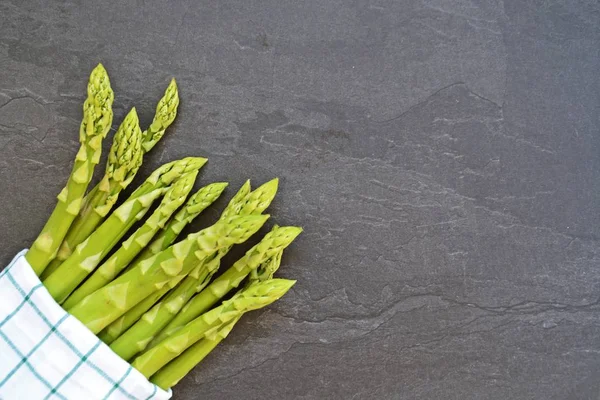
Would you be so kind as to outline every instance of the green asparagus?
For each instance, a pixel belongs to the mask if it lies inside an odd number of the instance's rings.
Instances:
[[[250,193],[250,184],[248,180],[231,200],[223,212],[220,218],[222,220],[237,215],[259,215],[268,207],[276,194],[277,186],[277,178],[264,184]],[[201,261],[194,269],[197,273],[191,274],[180,284],[190,289],[194,288],[198,291],[206,285],[217,271],[220,264],[220,259],[231,249],[231,245],[222,248],[217,252],[208,256],[205,260]]]
[[[168,323],[193,295],[196,291],[196,286],[205,286],[209,283],[207,279],[204,283],[198,284],[199,279],[195,278],[191,280],[186,279],[193,275],[197,276],[204,269],[218,268],[220,259],[216,258],[207,263],[201,263],[178,285],[172,290],[159,302],[150,307],[146,313],[127,330],[120,335],[110,346],[113,351],[126,361],[132,359],[135,355],[144,350],[156,334]]]
[[[152,376],[150,380],[152,382],[165,390],[167,390],[174,386],[198,364],[222,341],[226,338],[240,318],[240,316],[227,323],[212,335],[210,335],[200,340],[186,350],[180,355]],[[250,273],[249,278],[249,283],[266,281],[273,278],[273,274],[276,272],[280,265],[283,252],[283,248],[272,257]]]
[[[278,266],[281,259],[277,260],[277,255],[284,249],[302,232],[301,228],[289,226],[291,227],[276,227],[264,237],[262,241],[252,248],[239,260],[213,282],[187,302],[180,312],[175,315],[156,339],[155,343],[173,334],[195,318],[207,311],[230,291],[235,288],[250,274],[258,268],[262,270],[259,275],[272,275]],[[253,279],[258,280],[257,274]],[[275,258],[274,262],[268,262]],[[267,268],[269,272],[264,272]]]
[[[133,108],[119,127],[114,137],[113,142],[109,155],[105,174],[101,181],[85,196],[79,213],[74,220],[55,257],[42,274],[40,278],[45,279],[51,274],[71,255],[74,248],[89,236],[98,225],[103,220],[117,200],[120,191],[128,185],[141,165],[142,158],[141,139],[141,133],[135,108]]]
[[[186,276],[198,262],[221,248],[243,242],[258,230],[268,219],[269,215],[251,215],[253,216],[234,217],[221,221],[179,242],[160,253],[146,260],[140,262],[130,271],[125,273],[106,286],[88,296],[75,306],[67,310],[89,328],[92,332],[97,333],[155,291],[160,289],[175,277]]]
[[[111,349],[125,360],[129,360],[137,353],[144,350],[148,344],[179,312],[199,289],[198,283],[202,284],[209,281],[204,278],[189,276],[161,301],[157,304],[126,332],[111,345]],[[219,278],[197,296],[201,296],[207,291],[211,293],[209,300],[203,299],[208,306],[204,311],[208,309],[232,289],[238,285],[252,269],[257,268],[259,264],[270,258],[291,243],[301,230],[294,227],[287,227],[274,229],[262,239],[260,243],[251,248],[244,257],[234,264],[231,269],[224,273],[225,279]],[[216,270],[217,264],[212,268],[203,268],[210,271],[205,275],[212,275],[212,270]],[[187,319],[187,323],[202,313],[197,313],[194,318]],[[218,258],[214,261],[219,262]],[[230,271],[234,271],[233,275]]]
[[[101,331],[98,338],[108,345],[109,345],[115,340],[124,332],[141,318],[146,312],[149,309],[161,299],[166,294],[171,290],[171,286],[165,285],[163,288],[153,293],[128,311]]]
[[[228,218],[234,215],[259,215],[270,205],[276,193],[278,180],[275,179],[262,185],[258,188],[250,192],[250,184],[248,180],[232,199],[221,215],[220,220]],[[208,264],[204,267],[201,262],[197,267],[199,272],[186,277],[181,285],[190,289],[195,288],[198,293],[211,279],[218,269],[222,257],[227,254],[231,247],[229,246],[220,249],[203,261]],[[211,264],[207,263],[214,262]]]
[[[245,202],[241,205],[241,209],[236,214],[243,215],[260,214],[269,206],[277,193],[278,185],[278,177],[272,180],[267,182],[250,192]]]
[[[246,202],[251,191],[251,187],[250,180],[246,180],[244,184],[240,188],[236,194],[234,195],[226,207],[221,214],[220,219],[225,219],[234,215],[239,215],[241,208]]]
[[[191,281],[186,278],[185,286],[194,286],[198,291],[208,284],[211,276],[211,271],[216,271],[220,263],[220,258],[216,258],[218,254],[223,254],[230,248],[227,247],[198,262],[189,275],[193,278]],[[238,214],[242,207],[246,202],[250,193],[250,182],[246,181],[230,201],[220,217],[220,221]],[[140,316],[153,307],[156,302],[151,303],[144,301],[135,307],[136,311],[141,312]],[[127,267],[126,272],[134,268],[137,263],[151,257],[152,255],[148,256],[141,254],[136,260]],[[166,248],[171,244],[163,242],[162,245]],[[121,334],[133,324],[133,323],[118,333]],[[200,275],[202,272],[202,278]]]
[[[179,103],[178,89],[175,79],[173,78],[167,88],[164,95],[157,104],[155,115],[152,123],[147,130],[143,132],[143,141],[142,146],[145,152],[147,152],[151,150],[163,136],[166,130],[173,122],[177,114],[177,110]]]
[[[92,177],[95,166],[99,162],[101,154],[101,142],[108,132],[111,125],[113,116],[112,107],[114,96],[107,73],[100,63],[91,73],[87,89],[87,98],[84,103],[83,110],[83,118],[80,128],[79,138],[81,145],[76,157],[70,177],[66,185],[57,197],[58,201],[56,206],[46,224],[26,255],[26,259],[39,277],[55,256],[73,221],[79,213],[86,190]]]
[[[216,333],[198,341],[153,375],[151,376],[150,381],[165,390],[168,390],[175,385],[184,377],[212,351],[216,348],[221,341],[225,339],[239,320],[240,316],[223,325]]]
[[[135,359],[131,365],[148,378],[203,337],[213,337],[227,323],[239,317],[246,312],[267,306],[283,296],[296,282],[292,280],[280,279],[272,279],[267,281],[254,283],[244,288],[229,300],[225,301],[219,306],[211,310],[192,321],[177,333],[161,342]]]
[[[119,193],[129,185],[142,164],[143,152],[141,145],[142,135],[136,110],[132,108],[114,135],[113,143],[109,153],[105,174],[99,184],[95,186],[84,199],[83,205],[79,213],[73,222],[67,234],[60,247],[56,257],[49,265],[42,276],[43,280],[56,270],[72,253],[73,249],[90,235],[93,231],[104,219],[118,199]]]
[[[62,303],[71,292],[95,269],[98,264],[118,242],[134,223],[140,220],[152,205],[153,201],[162,196],[172,182],[184,173],[195,171],[204,163],[206,159],[184,159],[174,163],[167,173],[157,175],[156,171],[116,210],[83,242],[77,246],[76,250],[56,271],[43,281],[47,289],[56,301]],[[158,169],[159,173],[163,167]]]
[[[142,261],[162,251],[171,245],[177,238],[186,225],[188,224],[216,200],[221,194],[228,184],[224,182],[217,182],[204,187],[190,197],[185,205],[167,224],[156,236],[152,243],[143,250],[138,256],[136,261]]]
[[[163,326],[171,320],[194,294],[200,292],[210,281],[219,268],[220,260],[232,247],[228,246],[221,249],[208,257],[197,265],[193,273],[186,277],[176,289],[170,299],[163,302],[170,305],[168,312],[161,308],[160,318],[155,319],[159,322],[153,325],[154,329],[148,329],[142,326],[136,326],[136,333],[128,334],[128,338],[120,341],[117,351],[122,351],[123,357],[132,357],[137,351],[141,351],[148,343],[148,337],[157,334]],[[227,218],[233,215],[245,215],[260,214],[270,205],[277,191],[278,179],[273,179],[250,193],[250,181],[246,182],[232,199],[221,215],[221,219]],[[158,342],[155,338],[154,343]],[[134,343],[136,345],[128,345]]]
[[[120,248],[105,262],[78,288],[74,291],[62,305],[66,308],[70,308],[76,304],[88,295],[112,281],[142,250],[150,241],[161,227],[164,227],[169,218],[183,203],[186,199],[195,182],[198,171],[193,171],[186,174],[176,181],[170,189],[165,194],[161,203],[149,218],[146,219],[143,225],[139,228],[123,242]]]
[[[262,185],[250,193],[250,181],[246,182],[232,199],[221,215],[221,219],[229,218],[234,215],[259,215],[270,205],[277,191],[278,179],[274,179]],[[229,252],[231,246],[220,249],[205,260],[206,264],[214,259],[218,262],[212,264],[213,268],[206,268],[202,269],[202,265],[197,266],[201,271],[201,273],[187,277],[182,284],[190,288],[195,287],[196,291],[200,291],[203,283],[208,283],[216,272],[220,264],[219,260]]]
[[[172,79],[163,96],[158,103],[154,119],[150,127],[144,133],[140,129],[136,114],[135,116],[135,129],[126,129],[120,132],[123,127],[133,128],[131,114],[127,117],[115,135],[110,153],[104,178],[90,192],[84,199],[79,215],[75,219],[55,258],[48,267],[43,278],[48,276],[57,269],[60,264],[69,257],[75,247],[86,239],[108,214],[115,203],[121,190],[127,187],[137,172],[142,162],[144,153],[150,151],[162,137],[165,131],[174,121],[179,103],[176,81]]]
[[[282,249],[265,262],[261,264],[258,268],[252,270],[248,276],[249,282],[262,281],[268,280],[273,278],[275,272],[279,269],[283,253],[283,249]]]

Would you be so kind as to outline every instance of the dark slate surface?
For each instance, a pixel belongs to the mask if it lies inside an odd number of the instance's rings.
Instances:
[[[339,1],[179,1],[176,6],[164,1],[110,2],[2,0],[0,4],[0,236],[3,264],[35,238],[67,177],[77,146],[77,133],[87,75],[97,62],[105,63],[116,91],[116,122],[135,104],[145,125],[151,120],[154,105],[172,75],[180,82],[182,104],[178,121],[167,137],[145,160],[144,175],[161,163],[188,155],[207,155],[211,161],[200,177],[203,183],[224,179],[232,183],[227,198],[248,176],[257,184],[281,176],[281,191],[272,208],[273,222],[304,225],[305,233],[288,252],[280,275],[300,280],[292,292],[272,308],[246,317],[226,343],[176,389],[175,399],[561,399],[599,399],[600,386],[600,4],[595,0],[578,0],[566,2],[501,0]],[[205,226],[216,218],[219,207],[213,207],[195,227]]]

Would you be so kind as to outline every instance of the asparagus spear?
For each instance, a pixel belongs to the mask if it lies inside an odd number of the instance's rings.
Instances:
[[[240,210],[247,200],[248,196],[251,191],[251,185],[248,179],[240,188],[236,194],[232,198],[226,207],[221,214],[220,219],[223,220],[227,218],[235,215],[239,215]]]
[[[152,382],[165,390],[174,386],[198,364],[223,340],[226,338],[241,317],[237,317],[226,324],[213,335],[210,335],[200,340],[193,345],[151,377]],[[249,276],[249,284],[256,282],[260,282],[272,279],[273,275],[280,266],[283,250],[280,250],[270,259],[251,272]]]
[[[244,184],[236,196],[234,196],[222,214],[221,219],[229,218],[233,215],[259,215],[270,205],[277,191],[278,179],[276,178],[262,185],[253,191],[248,193],[243,197],[239,194],[246,192],[246,188],[250,189],[249,180]],[[232,246],[228,246],[221,249],[208,257],[201,264],[197,266],[197,273],[186,277],[180,286],[185,286],[189,292],[195,288],[196,292],[202,290],[219,268],[221,258],[228,253]]]
[[[161,203],[149,218],[145,221],[143,225],[134,232],[109,259],[100,266],[78,289],[74,291],[62,305],[66,308],[70,308],[76,304],[88,295],[99,289],[114,279],[136,256],[149,242],[160,228],[164,226],[172,214],[182,205],[194,184],[198,171],[193,171],[186,174],[176,181],[173,185],[166,193]]]
[[[220,259],[214,254],[197,263],[200,264],[195,267],[190,275],[194,277],[193,284],[198,291],[203,289],[209,281],[211,275],[207,276],[206,271],[212,271],[218,269]],[[251,190],[249,181],[246,181],[230,201],[219,219],[224,220],[228,217],[237,216],[241,208],[247,201]],[[144,301],[136,306],[135,308],[140,317],[153,306],[157,302]],[[137,263],[151,257],[151,256],[140,255],[135,262],[130,264],[125,271],[127,272],[135,267]],[[140,318],[136,318],[131,324],[119,327],[118,335],[114,337],[113,341],[138,320]],[[166,249],[170,243],[163,242],[162,244]],[[204,275],[204,278],[200,278],[201,271]],[[205,263],[207,263],[206,268],[203,268]],[[220,250],[219,253],[225,252]],[[175,283],[179,283],[180,279]],[[115,333],[118,331],[113,329]]]
[[[173,78],[167,88],[164,95],[157,104],[155,115],[152,123],[143,134],[143,141],[142,146],[145,152],[147,152],[151,150],[163,136],[166,130],[173,122],[176,116],[179,103],[178,89],[175,79]]]
[[[117,243],[136,221],[140,220],[158,197],[162,196],[172,182],[184,173],[197,170],[207,160],[200,158],[188,158],[171,164],[169,171],[162,174],[164,165],[156,171],[131,195],[129,199],[110,215],[101,226],[96,229],[86,240],[77,247],[75,252],[52,274],[47,278],[43,282],[49,292],[59,303],[64,301],[67,297],[98,264]]]
[[[292,280],[280,279],[272,279],[267,281],[254,283],[244,288],[229,300],[225,301],[219,306],[207,312],[191,322],[178,332],[144,353],[135,359],[131,365],[148,378],[196,342],[204,337],[211,337],[222,328],[222,325],[240,317],[243,313],[265,307],[280,298],[296,283]]]
[[[139,127],[137,115],[135,115],[135,128],[116,132],[108,161],[105,176],[98,185],[96,185],[84,199],[84,204],[68,232],[60,248],[56,258],[48,267],[44,279],[57,269],[59,265],[71,255],[73,249],[90,235],[108,214],[116,202],[120,191],[127,187],[139,169],[145,152],[149,152],[162,137],[175,118],[179,101],[176,82],[174,78],[167,88],[163,97],[158,103],[153,122],[149,128],[142,133]],[[127,117],[119,130],[130,122]],[[135,139],[135,148],[133,145],[134,141],[130,139]]]
[[[189,172],[199,170],[207,162],[207,158],[197,157],[187,157],[182,159],[170,162],[162,165],[151,174],[142,185],[136,189],[132,195],[141,196],[145,195],[153,191],[158,187],[165,188],[185,174]]]
[[[127,331],[111,344],[111,349],[125,360],[129,360],[139,352],[144,350],[152,339],[167,325],[198,290],[198,283],[205,284],[208,280],[200,280],[190,275],[160,302],[158,303]],[[225,279],[219,278],[205,290],[201,292],[198,296],[207,291],[211,292],[206,309],[215,304],[230,290],[238,285],[250,271],[289,245],[300,232],[300,228],[293,227],[275,228],[263,238],[260,243],[251,248],[246,255],[233,265],[231,269],[224,273]],[[197,313],[194,318],[189,318],[188,322],[202,313]]]
[[[235,214],[243,215],[260,214],[269,206],[274,198],[278,188],[278,177],[272,180],[267,182],[248,194],[247,198],[239,205],[239,211],[235,211]],[[231,207],[229,212],[234,213],[234,210],[237,210],[237,207]],[[227,214],[221,218],[225,218],[229,215]]]
[[[258,230],[268,219],[268,215],[234,217],[221,221],[179,242],[153,257],[136,264],[135,268],[125,273],[109,284],[88,296],[75,306],[67,310],[89,328],[92,332],[97,333],[155,291],[160,289],[175,277],[187,275],[199,261],[221,248],[243,242]]]
[[[228,184],[224,182],[217,182],[204,187],[190,197],[185,205],[167,224],[157,235],[153,242],[142,251],[138,256],[136,261],[141,261],[161,252],[173,243],[186,225],[188,224],[216,200],[221,194]]]
[[[110,345],[111,349],[123,359],[128,361],[146,348],[149,342],[153,339],[153,335],[162,329],[184,305],[186,300],[186,294],[190,292],[195,293],[195,288],[189,288],[189,281],[186,281],[169,291],[166,297],[147,308],[147,311],[115,340]],[[196,267],[188,276],[199,273],[200,268]],[[218,264],[220,259],[213,259],[209,264]],[[204,284],[204,287],[208,284],[207,280]],[[168,283],[173,286],[171,282]]]
[[[259,215],[270,205],[277,191],[278,179],[276,178],[262,185],[253,191],[247,192],[250,188],[249,180],[245,183],[223,212],[220,218],[224,219],[234,215]],[[198,293],[211,279],[218,269],[220,263],[220,259],[229,252],[232,246],[228,246],[221,249],[208,257],[204,262],[207,263],[204,269],[202,264],[198,266],[199,272],[186,278],[182,285],[186,285],[189,288],[195,288]],[[216,263],[207,264],[215,259]],[[242,195],[244,193],[248,194]]]
[[[170,306],[170,314],[175,315],[188,300],[196,293],[200,292],[210,281],[218,269],[220,264],[220,260],[231,248],[231,246],[227,246],[212,254],[202,261],[194,268],[194,272],[187,276],[177,288],[173,296],[174,300],[169,302]],[[254,191],[250,192],[250,182],[246,181],[235,196],[232,199],[221,215],[221,219],[229,218],[234,215],[247,215],[260,214],[270,205],[277,191],[278,180],[274,179],[262,185]],[[143,339],[135,340],[135,336],[130,336],[131,341],[138,343],[138,346],[124,347],[123,356],[133,356],[132,351],[139,351],[148,343],[147,337],[158,333],[164,324],[166,319],[159,319],[161,322],[156,329],[149,334],[145,334]],[[139,335],[146,330],[143,329],[134,335]],[[163,315],[164,318],[168,317],[168,315]],[[176,303],[180,306],[175,307]]]
[[[275,272],[281,259],[277,260],[277,255],[284,249],[302,232],[301,228],[289,226],[291,227],[276,227],[260,242],[246,253],[247,254],[235,263],[205,289],[201,291],[187,302],[180,312],[176,314],[156,339],[155,343],[173,334],[192,320],[207,311],[223,297],[242,282],[244,278],[258,269],[264,272],[255,273],[254,280],[258,280],[258,275],[267,276]],[[276,258],[273,262],[269,263],[272,258]]]
[[[109,345],[115,340],[124,332],[135,323],[155,304],[172,289],[171,284],[163,286],[165,287],[153,293],[128,311],[101,331],[98,338],[108,345]]]
[[[142,133],[139,126],[139,120],[135,108],[132,108],[119,127],[114,136],[113,143],[109,153],[105,174],[99,184],[91,190],[84,200],[84,203],[79,213],[73,222],[67,234],[60,247],[56,257],[45,270],[42,279],[46,278],[58,268],[72,253],[73,249],[90,235],[93,231],[104,219],[118,199],[119,193],[129,185],[142,164],[143,152],[141,145],[142,141]]]
[[[59,247],[80,209],[85,192],[92,177],[95,165],[99,162],[101,154],[101,142],[108,132],[111,126],[113,114],[112,107],[114,96],[107,73],[100,63],[91,73],[87,89],[87,97],[83,106],[83,118],[80,128],[79,138],[81,145],[76,157],[70,177],[66,185],[57,197],[58,201],[56,206],[46,224],[26,255],[27,260],[35,272],[39,276],[55,256]]]
[[[226,338],[240,318],[240,316],[223,325],[214,335],[199,340],[157,372],[151,376],[150,381],[165,390],[168,390],[179,382],[183,378]]]
[[[235,215],[259,215],[270,205],[276,193],[278,180],[274,179],[262,185],[254,191],[250,192],[250,184],[248,180],[233,198],[223,212],[220,218],[222,220],[229,218]],[[202,283],[206,284],[217,270],[220,264],[219,260],[231,249],[231,246],[227,246],[210,255],[204,260],[199,263],[194,270],[199,272],[187,276],[182,284],[189,288],[195,288],[199,291],[203,288]]]
[[[238,317],[225,324],[213,336],[208,336],[200,340],[186,350],[180,355],[152,376],[150,380],[163,389],[167,390],[174,386],[184,377],[226,338],[240,318]],[[249,277],[250,282],[261,281],[272,279],[273,274],[279,267],[283,250],[281,250],[275,255],[256,269],[252,271]],[[160,336],[156,339],[160,339]]]

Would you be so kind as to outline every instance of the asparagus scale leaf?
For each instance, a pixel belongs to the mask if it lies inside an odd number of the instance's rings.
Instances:
[[[111,125],[113,116],[112,107],[114,96],[107,72],[100,63],[91,73],[87,89],[87,98],[84,103],[83,110],[83,118],[80,128],[79,138],[81,145],[75,159],[72,171],[66,185],[57,197],[58,201],[55,208],[41,232],[26,255],[26,259],[39,277],[55,256],[72,223],[80,210],[85,193],[92,177],[95,166],[99,162],[101,154],[101,142],[108,132]]]
[[[174,278],[187,275],[199,261],[221,248],[245,241],[265,223],[269,216],[265,215],[234,217],[217,223],[179,242],[153,257],[138,263],[131,271],[125,273],[107,285],[88,296],[75,306],[67,310],[89,328],[92,332],[97,333],[118,318],[155,291],[160,289]]]
[[[191,322],[178,332],[150,349],[138,357],[133,361],[132,366],[148,378],[199,340],[205,337],[211,337],[221,329],[223,325],[239,317],[246,312],[267,306],[280,298],[296,283],[292,280],[280,279],[272,279],[267,281],[254,283],[242,289],[229,300],[225,301],[219,306],[205,313]]]

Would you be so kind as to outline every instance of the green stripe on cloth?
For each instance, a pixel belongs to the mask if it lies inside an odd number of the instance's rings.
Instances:
[[[37,379],[50,389],[53,387],[45,378],[41,376],[35,368],[31,365],[27,359],[21,352],[7,336],[0,330],[0,335],[13,350],[18,355],[22,358],[22,365],[26,365],[31,372],[35,375]],[[62,399],[67,400],[66,398],[59,393],[55,394]]]
[[[64,376],[60,382],[54,387],[52,389],[48,395],[43,399],[46,400],[48,399],[57,392],[60,387],[68,380],[96,349],[99,347],[100,343],[96,343],[83,357],[81,357],[77,364],[71,369],[68,374]]]
[[[67,314],[60,319],[56,325],[52,327],[39,343],[35,345],[29,353],[21,359],[21,360],[7,375],[0,383],[0,387],[4,385],[18,370],[24,363],[28,361],[31,357],[56,330],[61,323],[68,318],[68,314]]]
[[[53,325],[41,311],[35,302],[32,302],[30,298],[27,294],[11,274],[9,269],[7,268],[5,275],[9,279],[11,283],[19,292],[23,298],[23,302],[29,304],[44,323],[51,329]],[[120,386],[121,381],[117,382],[107,375],[105,371],[104,371],[88,359],[86,358],[84,362],[111,384],[112,384],[114,389],[116,389],[128,398],[132,400],[138,400],[136,397],[127,392],[124,388]],[[81,359],[85,356],[58,330],[55,330],[55,335],[63,341],[75,355]],[[102,342],[98,339],[97,347]],[[49,389],[52,389],[51,385]]]

